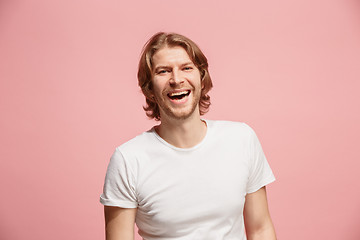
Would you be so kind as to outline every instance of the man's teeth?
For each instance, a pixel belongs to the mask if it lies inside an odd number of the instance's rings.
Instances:
[[[190,92],[188,91],[181,91],[183,92],[179,92],[171,93],[169,95],[170,97],[182,95],[187,94]]]

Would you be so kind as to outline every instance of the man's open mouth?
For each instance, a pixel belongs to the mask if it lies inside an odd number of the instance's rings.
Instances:
[[[173,100],[180,100],[189,95],[191,91],[189,90],[185,91],[177,92],[167,94],[168,97]]]

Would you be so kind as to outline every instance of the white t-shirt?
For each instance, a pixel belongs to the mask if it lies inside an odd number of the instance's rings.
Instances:
[[[246,239],[243,216],[243,210],[246,194],[254,192],[275,180],[255,133],[249,126],[244,123],[237,122],[205,120],[207,124],[207,133],[203,140],[197,145],[191,148],[178,148],[168,143],[159,136],[153,128],[127,142],[116,149],[108,166],[103,193],[100,198],[100,202],[105,205],[126,208],[137,208],[136,222],[140,234],[144,240],[161,240],[165,239],[188,240],[204,239],[209,240],[242,240]]]

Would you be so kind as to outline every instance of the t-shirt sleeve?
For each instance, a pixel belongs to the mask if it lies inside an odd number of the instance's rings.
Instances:
[[[113,206],[125,208],[137,208],[137,202],[135,184],[135,180],[134,175],[131,168],[127,162],[124,156],[118,148],[117,148],[113,154],[108,165],[103,190],[103,192],[100,197],[100,202],[104,205],[109,206]]]
[[[250,172],[247,187],[247,193],[251,193],[255,192],[264,186],[276,180],[275,179],[274,175],[268,163],[260,143],[254,130],[248,126],[250,130],[250,138],[249,142],[250,146],[249,148],[250,158]]]

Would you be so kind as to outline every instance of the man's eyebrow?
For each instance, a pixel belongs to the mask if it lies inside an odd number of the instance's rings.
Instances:
[[[194,65],[194,63],[190,61],[191,62],[188,62],[181,64],[181,67],[188,65]]]
[[[164,65],[160,65],[154,68],[155,73],[158,69],[160,69],[164,68],[165,69],[170,68],[170,66]],[[180,65],[180,67],[183,67],[189,65],[194,65],[194,63],[190,61],[191,62],[187,62]]]
[[[165,68],[169,68],[169,66],[161,65],[156,67],[155,67],[154,71],[157,71],[158,69]]]

